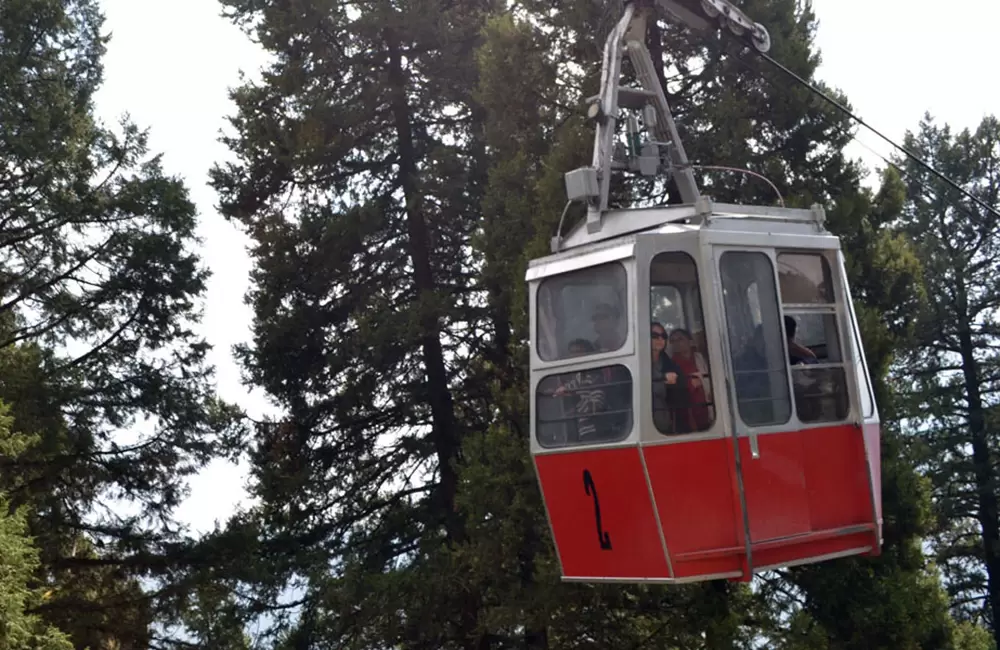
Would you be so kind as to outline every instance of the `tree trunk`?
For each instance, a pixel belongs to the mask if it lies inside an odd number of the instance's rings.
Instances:
[[[454,500],[457,488],[457,474],[452,465],[458,450],[458,439],[452,394],[449,389],[442,344],[439,314],[434,302],[436,286],[430,259],[430,242],[420,194],[410,110],[407,97],[407,85],[398,38],[392,30],[386,30],[385,38],[389,56],[389,78],[394,124],[398,138],[399,168],[398,179],[404,195],[409,252],[413,268],[413,278],[418,302],[423,362],[428,382],[428,397],[431,413],[433,442],[439,467],[440,481],[438,496],[446,522],[446,530],[449,540],[459,542],[464,539],[464,531],[454,515]]]
[[[522,588],[526,591],[535,583],[535,559],[541,550],[542,542],[533,526],[529,524],[525,528],[525,536],[519,551],[519,569]],[[540,621],[535,613],[529,611],[526,616],[526,620],[523,638],[523,649],[528,650],[547,650],[549,646],[546,621]]]
[[[1000,648],[1000,570],[1000,523],[998,519],[998,502],[995,491],[991,455],[988,443],[985,416],[980,389],[979,367],[974,355],[975,349],[968,326],[963,326],[959,334],[963,373],[969,410],[969,430],[973,454],[973,463],[978,505],[978,520],[980,524],[987,577],[987,588],[994,639]]]
[[[736,646],[736,641],[730,618],[728,583],[724,580],[714,580],[705,584],[703,590],[706,602],[706,613],[705,620],[707,624],[705,637],[707,650],[733,650]]]
[[[423,363],[427,378],[428,399],[431,413],[432,440],[438,465],[439,483],[436,498],[448,542],[454,545],[461,544],[467,538],[464,525],[455,508],[458,478],[453,462],[457,457],[460,444],[452,394],[448,386],[448,378],[441,337],[441,326],[435,294],[437,288],[430,259],[430,240],[419,188],[417,162],[411,120],[412,116],[407,96],[407,78],[403,66],[399,38],[392,29],[385,29],[384,37],[388,52],[388,79],[390,87],[391,107],[398,142],[399,166],[398,180],[404,196],[409,253],[413,267],[413,277],[418,303]],[[468,594],[459,613],[459,642],[469,650],[481,648],[485,642],[485,636],[475,634],[478,623],[478,598],[473,594]]]

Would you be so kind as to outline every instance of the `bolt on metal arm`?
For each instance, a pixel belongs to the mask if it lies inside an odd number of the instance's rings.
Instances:
[[[603,214],[607,211],[612,169],[629,169],[645,176],[672,175],[684,204],[696,204],[701,196],[663,89],[656,74],[654,64],[645,43],[648,19],[656,20],[655,8],[667,17],[698,30],[708,30],[715,21],[738,37],[746,38],[755,49],[765,53],[770,47],[770,37],[764,27],[749,20],[746,15],[727,0],[636,0],[627,4],[623,15],[606,40],[602,65],[600,94],[589,99],[588,116],[596,125],[592,165],[565,173],[566,192],[570,201],[579,200],[587,202],[587,231],[593,233],[601,231]],[[615,139],[620,108],[640,111],[647,136],[644,142],[639,133],[639,121],[635,116],[626,118],[627,146],[623,148]],[[642,85],[642,89],[620,86],[623,57],[627,54]],[[559,250],[559,235],[553,240],[553,250]]]

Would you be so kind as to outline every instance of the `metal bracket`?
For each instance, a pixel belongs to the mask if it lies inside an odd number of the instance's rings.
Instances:
[[[695,203],[696,215],[696,219],[700,221],[701,224],[707,224],[711,222],[711,219],[714,212],[714,204],[711,198],[705,195],[700,195]]]
[[[592,99],[588,114],[597,124],[592,165],[566,173],[567,191],[570,199],[581,198],[588,202],[587,231],[593,233],[601,231],[603,214],[607,211],[615,146],[615,132],[620,107],[643,111],[645,125],[653,137],[646,143],[633,142],[633,147],[639,154],[636,166],[643,175],[653,175],[659,165],[659,142],[669,142],[669,167],[674,176],[684,203],[695,203],[700,195],[681,140],[663,90],[656,75],[652,59],[644,42],[651,9],[631,3],[626,6],[624,14],[606,40],[602,67],[600,96]],[[639,89],[620,86],[623,57],[627,54],[643,87]],[[583,182],[584,176],[589,181],[592,173],[596,175],[596,188],[589,182]]]
[[[811,206],[810,211],[819,231],[824,232],[825,228],[826,215],[824,207],[820,204],[816,203]]]
[[[631,25],[636,10],[635,5],[630,3],[626,7],[623,15],[606,40],[602,65],[600,94],[596,112],[591,109],[590,113],[597,123],[592,166],[596,171],[598,186],[598,194],[588,198],[587,227],[589,233],[599,232],[602,226],[602,215],[607,210],[610,185],[611,162],[613,157],[615,129],[618,115],[618,89],[623,56],[622,42]]]
[[[568,199],[584,201],[587,205],[586,229],[589,234],[599,233],[603,226],[603,215],[607,211],[612,170],[631,169],[649,177],[664,172],[673,176],[683,204],[697,204],[701,196],[693,172],[645,41],[648,21],[656,18],[654,7],[673,20],[704,31],[717,23],[739,37],[745,37],[758,51],[765,52],[770,48],[770,36],[762,25],[753,22],[729,0],[635,0],[626,4],[623,15],[606,39],[602,64],[600,94],[588,100],[588,118],[596,124],[592,165],[568,172],[564,177]],[[635,117],[628,121],[630,163],[616,161],[616,129],[620,109],[641,111],[648,139],[642,142]],[[643,88],[620,87],[623,57],[627,54]],[[667,151],[666,159],[660,154],[664,147]]]

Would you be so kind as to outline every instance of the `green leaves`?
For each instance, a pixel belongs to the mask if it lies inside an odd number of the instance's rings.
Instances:
[[[915,321],[913,346],[902,359],[897,381],[902,390],[906,414],[912,423],[907,432],[917,441],[921,468],[931,481],[937,523],[931,539],[957,616],[994,627],[1000,611],[1000,551],[998,547],[996,450],[990,413],[995,407],[998,369],[996,305],[1000,304],[995,286],[1000,220],[940,181],[914,162],[900,160],[908,195],[898,226],[912,238],[923,266],[927,300]],[[1000,204],[1000,184],[994,171],[1000,156],[1000,123],[993,117],[986,117],[975,131],[954,132],[947,126],[937,126],[929,114],[903,142],[907,148],[991,206]]]
[[[38,551],[29,535],[26,507],[12,508],[6,494],[0,492],[0,598],[0,648],[12,650],[69,650],[73,647],[66,635],[48,624],[32,610],[52,596],[49,586],[35,584],[35,573],[39,567]],[[13,422],[7,405],[0,401],[0,456],[8,461],[15,461],[30,447],[37,443],[38,439],[16,434],[10,429]]]
[[[182,539],[171,516],[184,494],[184,477],[220,454],[238,433],[235,422],[242,415],[215,399],[204,357],[209,346],[193,332],[208,275],[193,251],[197,213],[181,180],[166,176],[157,157],[148,152],[146,133],[125,119],[114,129],[96,123],[92,99],[101,81],[105,40],[98,4],[90,0],[11,0],[0,7],[0,397],[11,403],[12,429],[36,441],[17,458],[5,458],[0,488],[16,506],[27,506],[25,521],[39,546],[41,567],[29,569],[54,589],[37,613],[69,632],[78,646],[148,645],[150,624],[166,593],[179,588],[168,575],[191,541]],[[129,501],[138,514],[127,516],[98,506],[108,498]],[[168,583],[160,593],[145,594],[134,579],[140,574]]]
[[[951,622],[934,567],[921,554],[920,540],[933,525],[930,484],[911,467],[918,448],[900,435],[890,369],[920,332],[918,317],[933,298],[923,290],[926,266],[906,221],[905,179],[887,171],[877,194],[861,189],[861,168],[842,153],[852,134],[845,116],[771,74],[750,73],[725,44],[652,31],[681,73],[667,88],[695,161],[765,172],[791,205],[827,204],[831,228],[842,237],[875,390],[884,421],[883,478],[887,543],[882,558],[846,560],[769,576],[759,591],[715,585],[661,589],[562,585],[528,451],[527,306],[523,278],[527,260],[546,251],[565,204],[562,174],[588,160],[593,137],[581,118],[578,100],[595,90],[602,32],[615,8],[582,3],[458,4],[433,1],[405,4],[224,0],[225,11],[275,55],[260,84],[248,83],[232,92],[237,111],[225,141],[237,159],[211,171],[223,212],[252,236],[254,338],[239,354],[248,376],[285,410],[281,421],[260,423],[252,434],[253,492],[260,502],[217,534],[216,542],[242,558],[226,568],[232,582],[198,600],[202,638],[230,639],[210,625],[210,607],[232,627],[265,613],[273,616],[271,647],[529,648],[750,647],[755,643],[784,648],[973,648],[982,639]],[[807,2],[756,0],[745,9],[769,26],[777,59],[808,78],[820,61],[811,44],[816,20]],[[772,189],[738,175],[704,174],[703,185],[716,200],[772,204]],[[659,201],[665,188],[624,182],[614,190],[623,201]],[[281,603],[284,588],[295,590],[294,606]],[[564,232],[579,214],[570,210]]]

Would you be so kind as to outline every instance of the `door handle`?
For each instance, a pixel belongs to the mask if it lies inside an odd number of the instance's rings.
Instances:
[[[756,433],[750,433],[749,438],[749,445],[752,459],[759,459],[760,457],[757,435]]]

